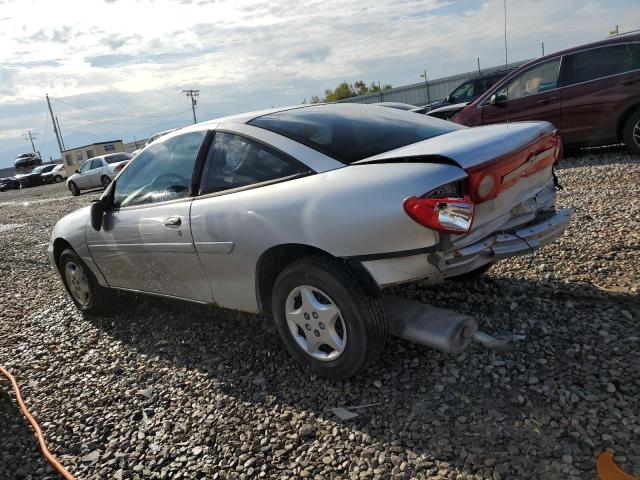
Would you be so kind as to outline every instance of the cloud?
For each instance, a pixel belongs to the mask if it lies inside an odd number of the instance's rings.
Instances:
[[[478,56],[484,68],[504,62],[502,0],[390,0],[374,2],[367,0],[214,0],[172,1],[150,0],[85,0],[70,8],[60,8],[59,3],[42,0],[28,0],[1,2],[3,44],[0,57],[0,151],[9,137],[6,132],[43,126],[44,94],[90,108],[117,113],[149,114],[188,110],[181,88],[201,88],[200,113],[210,115],[299,102],[334,86],[342,80],[378,81],[399,85],[420,81],[419,75],[426,68],[430,79],[474,69]],[[547,52],[602,38],[621,18],[640,19],[640,4],[632,0],[566,0],[525,0],[508,3],[509,60],[515,61],[538,56],[542,40]],[[97,117],[88,112],[58,105],[56,109],[65,120],[63,130],[91,130],[95,132],[133,132],[146,127],[122,117],[105,117],[115,123],[89,123]],[[138,123],[153,123],[164,119],[150,119],[138,119]],[[40,113],[33,112],[31,105],[39,105]],[[186,120],[179,115],[174,122]]]

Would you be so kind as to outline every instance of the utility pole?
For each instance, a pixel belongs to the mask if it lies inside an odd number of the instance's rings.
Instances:
[[[32,147],[34,153],[37,153],[36,148],[35,150],[34,139],[39,134],[35,132],[28,131],[28,133],[22,135],[26,140],[27,138],[30,140]]]
[[[509,66],[508,65],[508,59],[507,38],[507,0],[504,0],[504,35],[505,57],[505,67]]]
[[[544,42],[542,42],[542,56],[546,55],[545,54]]]
[[[478,72],[480,75],[481,71],[480,64],[480,60],[478,56],[477,58],[477,62]]]
[[[61,158],[64,161],[62,153],[64,149],[62,145],[60,137],[56,123],[55,117],[53,113],[48,95],[49,94],[46,94],[46,98],[53,125],[53,126],[60,152]]]
[[[426,98],[427,103],[430,103],[430,97],[429,92],[428,81],[427,77],[426,70],[424,70],[420,77],[425,79]]]
[[[64,143],[62,132],[60,127],[59,122],[57,115],[55,117],[57,127],[62,145],[63,149],[66,150],[66,147]]]
[[[200,90],[186,89],[188,90],[184,90],[181,92],[187,94],[185,95],[191,98],[191,102],[192,110],[193,114],[194,124],[197,123],[196,115],[195,110],[197,103],[197,99],[199,95]]]

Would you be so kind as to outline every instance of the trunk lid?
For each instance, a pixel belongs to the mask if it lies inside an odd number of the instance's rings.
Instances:
[[[454,243],[467,243],[483,236],[519,223],[520,216],[525,223],[542,210],[552,208],[555,202],[555,192],[553,188],[552,171],[553,164],[560,156],[562,147],[559,135],[553,125],[547,122],[520,122],[516,123],[492,125],[458,130],[371,157],[355,163],[419,162],[432,163],[452,163],[463,169],[467,175],[463,190],[465,195],[476,203],[476,212],[470,233],[462,237],[457,235],[453,238]],[[416,192],[417,197],[427,192]]]

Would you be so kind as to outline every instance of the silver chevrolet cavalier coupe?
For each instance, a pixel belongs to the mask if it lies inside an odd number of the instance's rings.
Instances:
[[[110,184],[100,200],[61,219],[54,228],[48,253],[75,305],[88,316],[110,313],[121,291],[149,294],[197,302],[247,312],[271,314],[285,347],[299,363],[321,376],[344,379],[372,363],[381,353],[388,333],[457,354],[474,339],[492,348],[503,348],[505,342],[480,331],[474,318],[385,294],[385,287],[421,280],[432,283],[480,274],[498,260],[531,251],[561,235],[569,222],[570,210],[556,210],[553,165],[561,157],[562,145],[556,129],[547,122],[527,122],[469,128],[410,112],[359,104],[322,104],[249,113],[212,120],[173,132],[143,149]]]

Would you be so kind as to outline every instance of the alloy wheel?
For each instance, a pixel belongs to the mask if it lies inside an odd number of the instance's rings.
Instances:
[[[347,343],[347,329],[340,310],[326,293],[313,286],[303,285],[293,289],[289,294],[285,306],[285,314],[290,333],[302,350],[315,359],[323,361],[331,361],[337,359],[345,350]]]
[[[88,280],[82,268],[72,261],[66,263],[65,268],[65,276],[69,290],[72,296],[80,305],[84,307],[88,306],[91,300],[91,293]]]

